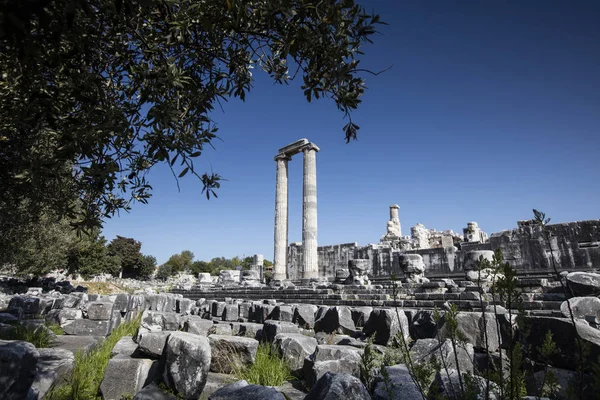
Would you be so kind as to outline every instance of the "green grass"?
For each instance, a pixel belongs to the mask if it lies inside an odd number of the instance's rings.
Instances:
[[[268,343],[260,343],[258,347],[256,358],[254,364],[245,368],[234,367],[233,373],[237,379],[245,379],[249,384],[253,384],[267,386],[279,386],[292,379],[291,370],[288,364],[280,357],[276,348]]]
[[[40,326],[36,326],[19,324],[15,324],[13,330],[4,334],[0,335],[0,339],[9,340],[20,340],[32,343],[37,348],[46,348],[54,346],[54,339],[50,331]]]
[[[55,334],[58,335],[64,335],[64,331],[60,325],[54,322],[46,322],[45,325],[47,328]]]
[[[124,336],[132,336],[136,334],[141,320],[141,314],[135,321],[123,323],[117,328],[94,350],[88,353],[79,351],[75,356],[75,364],[71,375],[68,380],[67,384],[53,389],[46,398],[50,400],[86,400],[101,399],[98,395],[99,388],[104,376],[104,373],[111,357],[111,352],[116,343]]]

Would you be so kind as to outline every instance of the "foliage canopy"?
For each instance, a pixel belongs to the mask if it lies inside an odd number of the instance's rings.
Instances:
[[[380,16],[369,14],[352,0],[310,1],[302,0],[50,0],[41,2],[4,2],[0,11],[0,72],[0,223],[10,223],[13,209],[24,208],[25,215],[34,220],[44,210],[53,210],[59,216],[67,215],[76,227],[94,227],[120,210],[129,210],[133,201],[148,202],[152,188],[146,178],[147,172],[157,163],[167,163],[177,178],[191,173],[200,179],[207,197],[214,195],[221,178],[217,173],[198,174],[193,162],[216,137],[217,129],[209,114],[215,106],[233,96],[243,100],[252,87],[252,68],[259,65],[277,84],[286,83],[300,74],[306,100],[330,97],[345,116],[358,106],[365,88],[358,57],[365,42],[370,42]],[[346,140],[355,139],[359,128],[350,120],[344,128]]]

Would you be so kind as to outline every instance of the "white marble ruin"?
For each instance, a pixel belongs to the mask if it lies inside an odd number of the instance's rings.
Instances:
[[[482,231],[479,227],[477,222],[468,222],[467,227],[463,229],[464,242],[475,243],[485,243],[488,239],[488,234]]]
[[[274,242],[274,258],[273,281],[280,282],[287,279],[288,216],[288,163],[295,154],[302,152],[304,157],[303,180],[303,213],[302,234],[303,252],[302,279],[307,281],[319,279],[317,244],[317,197],[316,174],[316,153],[320,150],[317,146],[306,139],[301,139],[280,149],[275,159],[277,163]]]

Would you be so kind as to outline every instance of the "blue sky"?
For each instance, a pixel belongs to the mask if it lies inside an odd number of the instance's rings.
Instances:
[[[208,200],[201,194],[201,183],[188,176],[181,180],[181,192],[167,167],[159,167],[148,176],[155,191],[148,205],[136,204],[131,212],[107,221],[103,233],[110,240],[118,235],[140,239],[143,253],[154,255],[160,264],[173,254],[189,248],[199,259],[260,253],[272,261],[275,184],[275,154],[279,148],[304,136],[322,148],[317,157],[319,244],[374,243],[384,234],[391,204],[399,204],[403,234],[410,234],[410,227],[421,222],[428,228],[461,230],[468,221],[476,221],[488,233],[515,228],[517,220],[530,218],[533,207],[544,211],[557,222],[600,218],[600,5],[597,1],[474,0],[470,1],[362,1],[389,23],[366,49],[363,65],[372,70],[392,69],[378,76],[366,76],[368,89],[353,119],[360,125],[359,140],[345,145],[342,127],[346,122],[330,100],[306,103],[298,82],[287,87],[274,85],[255,69],[256,84],[246,101],[230,101],[211,115],[218,122],[220,141],[215,142],[216,150],[207,150],[195,165],[199,172],[214,170],[228,179],[218,192],[219,198]],[[301,241],[302,157],[298,154],[289,165],[289,242]]]

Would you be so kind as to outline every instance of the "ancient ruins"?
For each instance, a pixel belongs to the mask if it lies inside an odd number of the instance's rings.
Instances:
[[[0,279],[0,334],[11,336],[22,326],[48,331],[47,324],[59,325],[65,334],[54,335],[54,348],[38,348],[24,340],[0,340],[0,399],[42,399],[56,387],[69,381],[77,352],[92,353],[125,322],[140,321],[136,334],[121,337],[113,348],[98,391],[103,399],[177,399],[229,399],[316,399],[376,400],[436,398],[447,399],[463,398],[462,379],[469,377],[480,398],[505,399],[505,378],[486,379],[493,374],[504,377],[509,364],[523,370],[519,398],[563,399],[574,390],[580,400],[593,398],[592,376],[600,367],[600,220],[543,225],[534,220],[517,222],[517,228],[487,235],[476,222],[468,222],[461,235],[449,230],[437,231],[418,224],[410,229],[410,236],[403,236],[398,204],[391,204],[384,234],[375,245],[351,243],[317,246],[316,154],[319,148],[304,138],[279,150],[277,157],[273,279],[269,283],[262,255],[256,255],[249,270],[225,270],[215,276],[205,273],[168,282],[145,282],[132,293],[105,295],[86,293],[88,289],[50,278],[21,282],[14,279]],[[302,243],[288,243],[288,161],[302,151],[304,159]],[[255,366],[260,346],[268,346],[290,371],[290,382],[275,385],[250,383],[234,374],[236,369]],[[414,367],[441,364],[422,382],[415,379]],[[541,352],[549,331],[558,351],[549,355]],[[547,372],[551,371],[558,383],[547,393]],[[499,249],[510,268],[492,262]],[[527,365],[514,352],[516,342],[522,346]],[[501,281],[510,278],[510,297],[506,297]],[[457,345],[454,325],[464,341]],[[577,338],[587,349],[578,353]],[[514,271],[513,276],[503,276],[499,271]],[[527,325],[523,328],[517,314]]]

